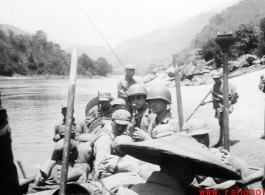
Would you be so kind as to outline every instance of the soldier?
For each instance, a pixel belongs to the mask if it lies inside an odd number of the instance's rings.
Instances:
[[[121,79],[118,83],[117,85],[118,93],[118,98],[121,98],[125,100],[126,104],[126,110],[127,110],[131,113],[132,111],[130,103],[128,99],[128,90],[130,87],[131,86],[137,83],[138,83],[133,77],[135,73],[135,65],[131,64],[130,64],[126,66],[125,74],[125,78]]]
[[[215,118],[217,118],[219,122],[220,130],[220,134],[218,142],[212,147],[220,147],[218,146],[223,145],[222,143],[224,131],[223,120],[223,81],[221,80],[222,74],[219,72],[217,71],[212,74],[215,84],[211,90],[212,96],[212,100],[210,101],[201,103],[201,105],[205,105],[207,103],[213,102],[213,107],[215,110]],[[236,103],[238,96],[238,95],[236,92],[235,86],[232,86],[230,83],[229,85],[229,103],[228,101],[229,109],[229,114],[233,112],[234,109],[232,105],[234,103]]]
[[[95,179],[99,179],[101,177],[99,171],[98,173],[98,168],[99,164],[104,158],[107,155],[115,154],[112,147],[113,142],[116,137],[121,135],[126,131],[127,127],[127,126],[130,122],[130,118],[131,116],[129,112],[125,110],[121,109],[115,111],[112,116],[112,121],[111,126],[105,126],[105,128],[98,136],[95,140],[94,143],[94,157],[95,155],[94,167]]]
[[[99,93],[99,104],[90,109],[87,114],[85,121],[85,123],[87,126],[88,129],[92,123],[97,119],[103,117],[111,118],[112,113],[111,104],[112,98],[110,93],[103,92],[105,93]]]
[[[155,114],[151,113],[148,107],[148,105],[146,101],[147,95],[147,91],[145,87],[143,85],[139,84],[135,84],[130,87],[128,91],[128,98],[132,106],[133,110],[133,112],[132,127],[130,131],[130,135],[134,140],[139,141],[143,141],[143,137],[139,136],[137,132],[134,133],[134,130],[138,131],[138,132],[142,130],[148,133],[148,128],[150,124],[154,119],[155,118]]]
[[[240,175],[214,158],[210,151],[203,146],[203,145],[188,137],[179,135],[174,135],[166,137],[128,144],[124,143],[117,146],[121,151],[140,160],[159,165],[161,169],[160,171],[154,171],[147,180],[146,183],[134,185],[128,189],[120,187],[117,195],[127,195],[131,194],[138,195],[158,195],[162,194],[169,195],[182,195],[186,194],[185,191],[193,181],[196,174],[197,173],[201,175],[215,177],[219,177],[225,179],[231,178],[234,179],[239,179]]]
[[[169,90],[165,87],[163,86],[158,86],[150,89],[148,93],[146,101],[149,103],[150,108],[152,112],[156,115],[150,124],[148,128],[148,133],[141,129],[137,128],[134,131],[134,136],[141,137],[142,140],[154,139],[162,137],[171,135],[176,133],[179,132],[177,119],[173,116],[172,115],[170,107],[171,101],[171,94]]]
[[[111,103],[112,113],[113,113],[117,110],[121,109],[125,109],[125,107],[126,103],[124,99],[118,98],[114,99]]]
[[[62,105],[61,108],[61,112],[63,116],[63,120],[56,125],[55,127],[53,141],[56,142],[63,138],[65,133],[66,123],[67,105]],[[73,139],[77,139],[80,135],[84,133],[85,127],[85,123],[80,121],[77,121],[73,116],[73,122],[71,132],[72,133],[71,135]]]
[[[13,161],[13,156],[11,142],[12,142],[11,137],[11,128],[9,127],[7,114],[6,109],[2,109],[1,104],[1,99],[0,102],[0,153],[0,194],[3,195],[20,195],[19,188],[18,176],[17,172],[16,167]]]
[[[44,163],[41,168],[41,172],[36,176],[35,180],[34,185],[31,186],[30,192],[32,193],[37,191],[41,191],[49,189],[46,185],[60,183],[62,166],[64,143],[64,138],[56,142],[53,152],[51,156]],[[80,180],[81,181],[86,181],[87,175],[91,168],[90,165],[92,151],[91,142],[81,143],[71,138],[70,142],[70,146],[69,163],[67,179],[67,182]]]
[[[202,144],[205,145],[216,158],[228,166],[229,166],[238,172],[242,177],[246,177],[251,174],[251,172],[245,162],[238,158],[233,156],[232,154],[227,151],[223,149],[215,148],[210,147],[209,129],[208,128],[204,121],[198,120],[192,120],[185,124],[185,125],[182,132],[180,133],[187,133],[187,135],[192,137]],[[236,181],[229,181],[216,178],[208,178],[208,179],[200,177],[201,176],[196,176],[197,182],[199,182],[202,184],[197,184],[197,186],[201,186],[208,187],[215,189],[223,190],[237,187],[237,185]],[[241,183],[243,182],[241,181],[237,181]]]

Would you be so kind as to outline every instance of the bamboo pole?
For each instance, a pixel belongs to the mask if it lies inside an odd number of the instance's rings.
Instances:
[[[181,92],[180,82],[179,73],[179,67],[177,63],[176,62],[177,55],[173,55],[173,61],[175,72],[175,84],[176,90],[177,106],[178,112],[179,124],[179,128],[181,132],[183,127],[184,122],[183,111],[182,105]]]
[[[61,195],[65,195],[66,193],[66,188],[68,171],[69,157],[70,150],[71,130],[73,120],[73,110],[74,106],[75,90],[76,78],[77,70],[78,54],[78,50],[75,46],[72,51],[71,63],[70,76],[70,80],[68,92],[67,114],[66,117],[66,126],[64,140],[63,158],[61,174],[60,190],[59,194]]]
[[[230,49],[230,47],[234,44],[235,40],[235,39],[232,33],[228,33],[230,34],[218,35],[217,38],[215,40],[218,45],[220,46],[223,53],[223,124],[224,130],[223,128],[224,134],[224,150],[225,148],[228,152],[230,150],[229,137],[229,113],[228,108],[229,110],[228,87],[228,56]]]
[[[201,105],[209,95],[211,92],[210,90],[208,93],[204,98],[195,109],[191,115],[187,118],[185,122],[189,122],[188,121],[193,115]]]

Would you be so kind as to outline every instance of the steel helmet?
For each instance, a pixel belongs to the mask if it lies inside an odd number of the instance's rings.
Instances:
[[[128,97],[135,95],[142,95],[146,97],[147,95],[147,90],[143,85],[139,84],[135,84],[131,86],[128,91]]]
[[[157,99],[162,99],[166,101],[171,104],[171,94],[169,90],[164,86],[158,86],[151,88],[148,93],[146,101],[147,100],[148,102],[148,100]]]

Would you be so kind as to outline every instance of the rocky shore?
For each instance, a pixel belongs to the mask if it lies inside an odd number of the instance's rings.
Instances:
[[[197,53],[201,53],[197,50],[192,53],[189,57],[188,62],[179,66],[180,72],[179,71],[182,86],[196,86],[201,85],[210,84],[214,82],[211,76],[213,70],[222,71],[222,67],[217,69],[213,59],[207,62]],[[259,59],[256,55],[247,54],[242,56],[241,56],[234,61],[229,61],[229,74],[231,75],[236,73],[237,71],[244,70],[246,71],[255,69],[265,67],[265,56]],[[173,64],[170,64],[168,67],[162,66],[153,69],[152,73],[146,75],[143,79],[144,83],[147,83],[151,81],[156,82],[155,80],[158,80],[170,88],[175,86],[175,79],[174,75],[175,70]]]

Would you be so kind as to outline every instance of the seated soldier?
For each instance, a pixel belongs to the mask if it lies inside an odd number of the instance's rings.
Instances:
[[[121,109],[125,109],[125,107],[126,103],[124,99],[121,98],[117,98],[115,99],[111,102],[111,106],[112,112],[113,113],[117,110]]]
[[[130,130],[130,135],[134,140],[139,141],[143,141],[144,139],[136,133],[134,135],[134,130],[139,131],[144,130],[147,134],[148,132],[148,128],[150,124],[154,119],[155,118],[155,114],[151,113],[148,107],[148,105],[146,101],[147,94],[147,90],[146,89],[143,85],[139,84],[134,84],[129,88],[128,93],[128,98],[132,107],[133,110],[132,127]]]
[[[63,120],[55,126],[54,137],[53,136],[53,141],[56,142],[61,139],[64,138],[64,134],[66,126],[66,119],[67,109],[67,105],[62,105],[61,108],[61,112],[63,116]],[[72,135],[73,139],[77,139],[80,135],[84,133],[85,129],[85,123],[83,122],[78,121],[73,117],[72,131]]]
[[[85,122],[87,126],[88,129],[92,123],[97,119],[103,117],[111,118],[112,113],[111,104],[112,98],[110,93],[99,93],[99,104],[95,106],[89,110],[86,117]]]
[[[246,163],[240,159],[235,157],[230,153],[227,151],[223,149],[219,149],[211,147],[209,148],[210,145],[209,131],[207,126],[204,121],[200,120],[192,120],[190,121],[184,125],[183,130],[184,131],[179,134],[182,134],[186,132],[188,136],[190,136],[197,140],[198,142],[204,145],[211,150],[209,151],[221,162],[232,168],[238,172],[242,177],[249,175],[251,173]],[[207,178],[199,176],[196,176],[197,181],[194,185],[206,187],[214,189],[217,189],[224,190],[236,185],[236,181],[217,179],[219,178]]]
[[[172,116],[172,114],[170,110],[171,98],[171,94],[169,90],[165,87],[163,86],[158,86],[150,89],[148,93],[146,101],[148,102],[151,110],[156,115],[152,121],[151,121],[149,126],[148,128],[148,132],[138,128],[135,128],[133,135],[135,138],[136,136],[138,140],[143,140],[154,139],[171,135],[176,133],[179,132],[178,126],[178,122],[176,118]]]
[[[90,142],[83,143],[79,143],[79,142],[72,139],[70,141],[70,148],[69,163],[67,179],[68,182],[73,181],[86,181],[87,175],[91,170],[90,165],[92,150]],[[61,174],[61,169],[63,153],[64,139],[60,139],[55,145],[52,155],[46,161],[42,167],[40,172],[35,179],[34,185],[31,188],[30,192],[40,191],[47,190],[53,187],[47,187],[46,185],[56,184],[60,184]]]
[[[97,137],[94,142],[94,154],[95,158],[94,165],[94,171],[95,175],[94,178],[97,179],[101,178],[101,176],[99,172],[98,173],[98,168],[100,163],[104,158],[104,157],[108,155],[115,154],[115,151],[113,151],[112,145],[115,138],[123,134],[127,128],[131,116],[129,112],[125,110],[121,109],[116,111],[115,111],[112,116],[112,121],[111,126],[106,126],[104,130]]]

